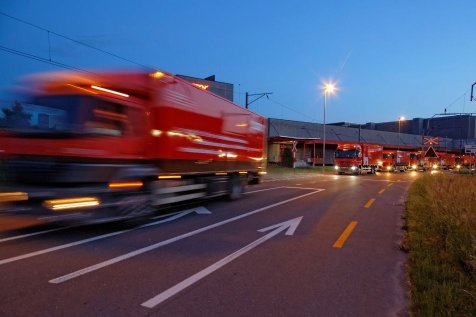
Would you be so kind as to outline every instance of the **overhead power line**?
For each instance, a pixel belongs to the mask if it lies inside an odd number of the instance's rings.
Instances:
[[[72,66],[58,62],[40,57],[35,55],[17,50],[12,49],[4,46],[0,46],[0,50],[1,50],[24,57],[46,63],[60,67],[72,70],[84,72],[89,73],[88,71]]]
[[[45,28],[23,20],[12,16],[2,12],[0,14],[6,17],[21,23],[25,24],[43,31],[48,33],[48,42],[49,40],[49,35],[52,34],[75,43],[86,47],[100,52],[107,55],[111,56],[126,62],[142,67],[148,69],[152,69],[152,67],[144,65],[118,55],[96,47],[91,45],[74,39],[65,35],[49,30]],[[50,58],[51,60],[51,55]]]
[[[316,119],[305,114],[294,109],[279,102],[271,98],[269,98],[269,100],[278,105],[284,108],[302,116],[309,119],[313,121],[316,121]]]

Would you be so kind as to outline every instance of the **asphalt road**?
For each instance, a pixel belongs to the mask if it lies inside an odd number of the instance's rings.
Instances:
[[[122,223],[81,226],[53,225],[30,219],[0,216],[0,316],[407,316],[407,302],[404,270],[406,255],[399,250],[405,195],[410,183],[420,174],[413,172],[405,173],[352,176],[322,175],[269,175],[262,184],[248,187],[243,198],[232,202],[221,199],[209,200],[175,209],[168,215]]]

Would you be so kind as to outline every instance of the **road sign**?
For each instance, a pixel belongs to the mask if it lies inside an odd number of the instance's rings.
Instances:
[[[426,152],[424,156],[425,158],[429,157],[430,158],[438,158],[438,156],[432,146],[430,146]]]
[[[292,152],[295,153],[297,152],[297,141],[293,141],[292,146]]]
[[[429,145],[432,146],[433,144],[438,145],[439,145],[439,141],[440,137],[425,137],[424,135],[423,140],[423,144]]]
[[[465,145],[465,153],[469,153],[476,154],[476,145]]]

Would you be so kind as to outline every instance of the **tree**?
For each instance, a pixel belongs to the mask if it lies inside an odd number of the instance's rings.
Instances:
[[[282,156],[282,165],[288,167],[293,167],[294,157],[293,159],[293,154],[291,149],[287,147],[287,148],[284,149]]]
[[[30,128],[31,126],[30,119],[31,121],[32,114],[26,112],[21,104],[17,101],[15,101],[12,106],[11,109],[7,107],[2,109],[3,116],[0,120],[0,127],[7,128]]]

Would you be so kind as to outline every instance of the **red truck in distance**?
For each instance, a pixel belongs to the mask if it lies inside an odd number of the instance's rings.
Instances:
[[[425,166],[424,161],[422,151],[417,151],[419,152],[410,152],[410,168],[415,171],[419,170],[423,170],[425,169],[424,164]]]
[[[451,153],[443,152],[437,152],[437,153],[439,160],[438,162],[439,168],[448,170],[453,169],[456,167],[456,155]]]
[[[378,170],[381,163],[383,147],[380,145],[351,143],[347,144],[339,144],[335,153],[335,168],[338,174],[346,174],[344,173],[357,174],[367,173],[374,174]]]
[[[0,212],[35,213],[54,215],[78,215],[94,218],[129,217],[148,214],[161,206],[197,198],[226,195],[233,199],[241,195],[246,184],[258,183],[266,165],[266,123],[265,118],[173,75],[162,71],[150,73],[138,71],[80,73],[64,72],[39,75],[29,78],[24,86],[29,103],[15,104],[6,112],[13,115],[0,117],[0,166],[6,182],[0,190]]]
[[[466,154],[462,154],[464,155],[459,155],[455,157],[455,160],[456,166],[458,169],[463,168],[471,169],[475,168],[476,164],[476,158],[474,155]]]
[[[411,157],[410,152],[403,151],[399,150],[384,150],[382,156],[382,171],[394,172],[399,171],[403,172],[407,170],[410,166]]]

